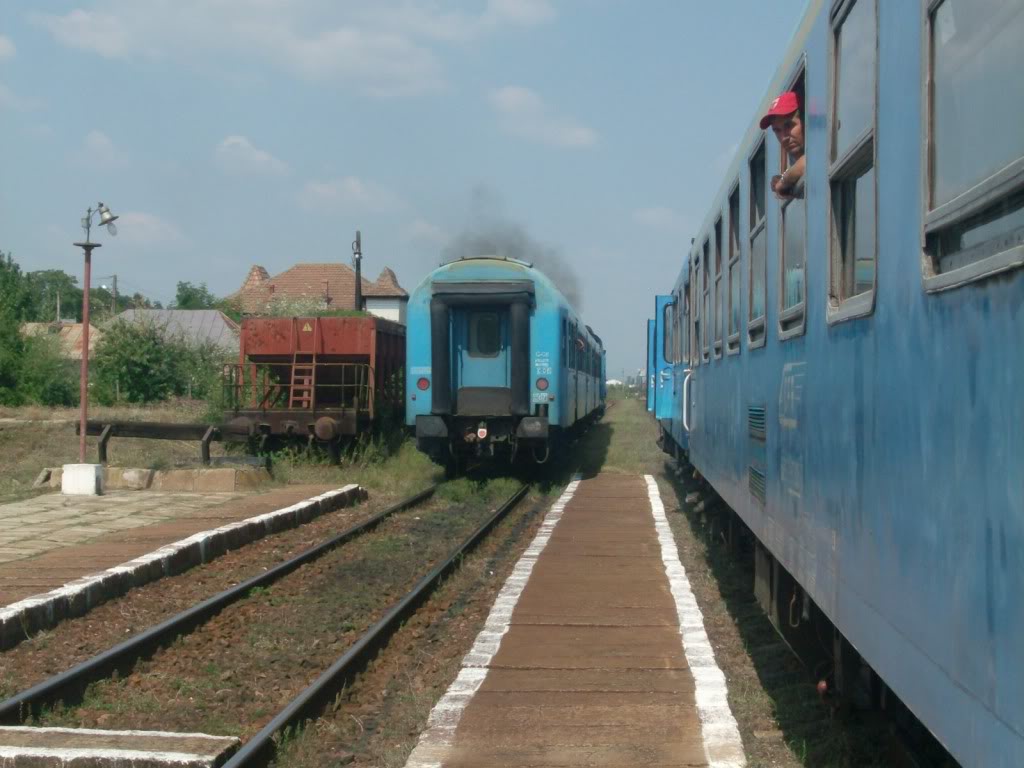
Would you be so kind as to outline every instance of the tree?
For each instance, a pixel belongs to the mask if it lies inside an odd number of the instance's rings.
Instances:
[[[38,322],[53,322],[66,318],[80,318],[82,308],[82,290],[77,284],[77,278],[62,271],[53,269],[31,272],[26,275],[29,289],[34,297],[34,310],[32,319]],[[60,307],[60,316],[57,312],[58,296]]]
[[[5,254],[0,250],[0,404],[13,405],[19,404],[24,399],[18,388],[21,367],[25,346],[21,331],[21,324],[31,317],[33,309],[32,295],[28,289],[26,280],[19,267],[14,261],[10,253]]]
[[[198,285],[189,282],[178,282],[175,300],[173,307],[179,309],[207,309],[214,308],[218,300],[207,288],[205,282]]]

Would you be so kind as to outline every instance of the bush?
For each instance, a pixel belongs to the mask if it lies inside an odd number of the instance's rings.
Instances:
[[[146,403],[164,400],[175,393],[177,364],[161,328],[152,323],[116,322],[108,326],[96,349],[94,370],[92,375],[94,397],[102,404],[111,405],[119,399],[133,403]]]
[[[79,371],[76,363],[68,360],[63,356],[60,341],[56,336],[36,336],[24,340],[24,352],[21,360],[19,376],[19,389],[23,397],[29,401],[40,405],[51,406],[70,406],[78,404],[79,384]]]
[[[96,350],[93,380],[95,398],[102,404],[111,404],[118,400],[136,403],[146,403],[165,400],[171,397],[189,397],[197,399],[218,399],[221,392],[221,365],[226,353],[212,343],[193,344],[183,338],[169,335],[164,327],[153,323],[137,322],[116,322],[108,327]]]

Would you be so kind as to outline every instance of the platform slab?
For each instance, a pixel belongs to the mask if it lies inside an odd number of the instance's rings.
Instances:
[[[167,765],[179,768],[213,768],[220,765],[238,749],[240,742],[238,738],[191,733],[182,734],[146,731],[114,731],[87,729],[12,726],[0,728],[0,763],[6,768],[64,768],[70,766],[87,766],[91,768],[162,768]]]
[[[658,513],[645,477],[609,474],[571,484],[546,517],[539,534],[514,569],[454,684],[433,710],[427,728],[406,764],[407,768],[480,768],[498,766],[573,768],[585,766],[743,766],[742,749],[734,749],[724,761],[719,750],[709,748],[698,702],[705,669],[693,669],[684,647],[676,583],[668,576],[683,571],[677,560],[666,559],[663,509]]]

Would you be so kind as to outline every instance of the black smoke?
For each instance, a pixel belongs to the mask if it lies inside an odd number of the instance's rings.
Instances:
[[[534,239],[523,226],[510,220],[503,214],[500,202],[493,193],[482,186],[473,190],[470,220],[464,230],[452,239],[442,252],[445,261],[468,257],[494,255],[530,262],[551,279],[566,298],[579,311],[583,310],[577,275],[556,247],[544,244]]]

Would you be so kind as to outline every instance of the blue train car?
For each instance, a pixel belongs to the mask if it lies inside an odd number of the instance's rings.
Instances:
[[[1024,397],[1024,128],[1024,79],[1019,75],[1024,47],[1024,4],[1017,0],[812,0],[673,284],[668,323],[685,343],[668,366],[679,385],[667,434],[686,437],[689,459],[755,536],[755,593],[781,631],[789,635],[820,618],[834,629],[823,637],[831,662],[829,683],[842,691],[872,680],[875,702],[898,697],[962,764],[990,768],[1024,766]],[[794,159],[758,121],[784,91],[797,94],[806,168],[788,199],[775,199],[770,184]]]
[[[605,408],[605,359],[602,341],[582,320],[549,278],[525,262],[491,256],[456,260],[433,270],[409,297],[406,366],[407,425],[414,428],[418,447],[455,474],[467,459],[512,461],[523,455],[541,463],[547,460],[554,444],[600,417]]]

